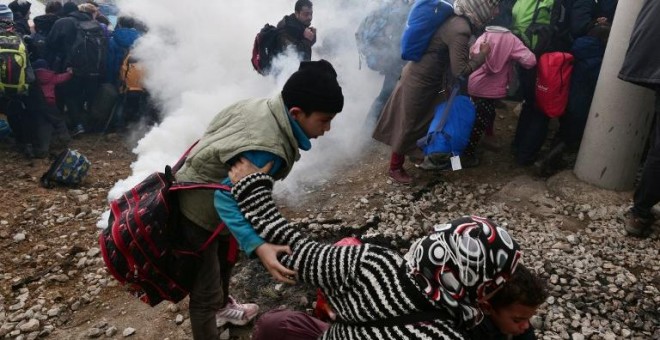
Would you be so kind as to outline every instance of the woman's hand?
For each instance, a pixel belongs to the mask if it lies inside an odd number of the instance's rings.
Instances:
[[[291,255],[291,248],[287,246],[276,245],[268,243],[265,243],[256,248],[255,252],[264,266],[274,279],[281,282],[291,284],[295,284],[295,280],[296,272],[287,268],[281,264],[277,258],[279,254],[283,253]]]
[[[479,47],[480,54],[484,56],[485,57],[487,57],[491,50],[491,48],[490,44],[486,41],[485,41],[481,43]]]
[[[258,173],[258,172],[267,174],[271,169],[273,165],[272,161],[266,164],[264,167],[260,168],[256,167],[252,162],[242,156],[240,159],[233,164],[228,174],[232,184],[235,184],[245,177],[254,173]]]

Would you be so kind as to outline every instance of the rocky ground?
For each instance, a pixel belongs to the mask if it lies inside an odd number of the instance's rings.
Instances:
[[[284,214],[315,237],[329,241],[352,235],[362,236],[366,241],[389,246],[404,252],[412,239],[421,235],[433,225],[466,214],[488,216],[507,227],[525,250],[524,262],[547,280],[551,296],[533,320],[540,339],[660,339],[660,237],[657,224],[652,237],[642,240],[626,237],[622,231],[621,215],[630,204],[631,192],[619,193],[600,190],[580,182],[567,170],[548,179],[534,178],[529,170],[513,167],[506,148],[484,152],[479,168],[453,172],[429,173],[410,168],[418,183],[410,188],[393,185],[384,175],[388,157],[386,148],[374,145],[342,171],[342,175],[317,186],[305,188],[303,199],[296,204],[281,203]],[[98,135],[87,135],[72,144],[89,157],[94,165],[84,185],[77,189],[59,188],[49,190],[39,187],[38,179],[48,166],[48,162],[39,160],[30,165],[4,144],[0,144],[0,248],[0,338],[31,339],[46,337],[57,339],[116,338],[130,337],[142,339],[191,339],[186,300],[178,304],[163,303],[153,309],[132,297],[106,273],[98,248],[96,222],[106,207],[105,197],[115,181],[129,175],[129,163],[135,158],[120,136],[112,135],[99,140]],[[241,300],[256,301],[265,310],[281,306],[310,311],[315,299],[315,290],[298,286],[286,286],[272,281],[257,261],[242,259],[237,266],[232,283],[232,294]],[[507,110],[499,115],[497,134],[506,142],[514,128]],[[248,327],[223,330],[223,338],[243,339],[250,337]]]

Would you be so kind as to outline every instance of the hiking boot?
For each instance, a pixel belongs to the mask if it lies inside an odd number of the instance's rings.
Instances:
[[[431,171],[437,171],[441,170],[442,171],[451,169],[451,163],[449,159],[443,160],[439,160],[437,161],[430,157],[426,157],[422,163],[414,165],[417,167],[424,170]]]
[[[624,226],[626,231],[628,235],[641,238],[647,238],[651,233],[651,227],[654,222],[654,218],[643,218],[635,216],[632,212],[628,211],[625,215],[625,222]]]
[[[407,185],[408,185],[412,184],[413,180],[413,178],[403,169],[390,169],[389,172],[389,177],[396,182],[400,184]]]
[[[250,322],[255,318],[259,311],[259,306],[251,303],[243,304],[237,302],[233,297],[229,296],[228,301],[224,308],[220,309],[216,314],[216,323],[217,327],[221,327],[228,323],[239,326],[243,326]]]

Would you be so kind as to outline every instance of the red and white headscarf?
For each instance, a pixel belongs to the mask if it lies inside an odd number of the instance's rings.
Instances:
[[[456,15],[461,15],[467,17],[474,26],[481,27],[485,26],[492,18],[494,9],[498,6],[501,0],[454,0],[454,11]]]
[[[432,234],[416,241],[405,256],[408,274],[416,283],[419,288],[429,299],[446,307],[462,326],[471,327],[479,323],[484,316],[476,302],[487,299],[504,284],[514,272],[522,254],[519,246],[505,230],[486,218],[473,216],[460,218],[447,224],[435,226]]]

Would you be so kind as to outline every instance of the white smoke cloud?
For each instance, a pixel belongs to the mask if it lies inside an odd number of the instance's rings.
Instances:
[[[288,76],[297,69],[298,62],[291,58],[277,62],[286,66],[278,79],[264,78],[253,70],[249,60],[255,35],[266,22],[276,25],[283,16],[293,12],[295,0],[243,0],[239,1],[197,0],[120,0],[118,4],[123,13],[139,17],[151,29],[139,42],[133,53],[147,66],[146,86],[163,109],[163,121],[139,141],[133,152],[137,154],[137,160],[131,165],[132,175],[116,183],[109,193],[109,199],[117,197],[154,171],[161,171],[166,164],[173,164],[189,145],[202,136],[208,122],[223,108],[238,100],[255,97],[269,97],[280,91]],[[314,142],[312,150],[305,152],[289,177],[277,186],[279,190],[289,191],[286,196],[294,199],[302,186],[332,179],[340,166],[346,168],[360,156],[362,141],[368,140],[369,134],[360,130],[366,114],[382,83],[382,76],[364,67],[360,70],[354,35],[361,20],[374,5],[374,1],[333,1],[315,1],[313,26],[317,28],[317,42],[313,49],[313,60],[327,59],[335,66],[345,97],[344,110],[333,121],[332,131]],[[105,219],[99,222],[100,227],[105,223]]]

